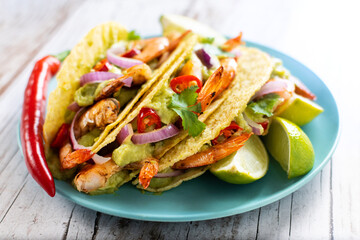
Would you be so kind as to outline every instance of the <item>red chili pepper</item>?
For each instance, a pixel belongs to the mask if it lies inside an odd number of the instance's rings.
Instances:
[[[106,72],[110,70],[111,69],[111,65],[108,61],[107,58],[106,58],[102,60],[96,64],[93,68],[95,71],[101,71]]]
[[[233,120],[230,125],[224,129],[220,131],[219,135],[213,140],[212,141],[212,145],[216,145],[223,142],[228,139],[236,132],[243,129],[235,122]]]
[[[69,131],[70,125],[65,123],[59,128],[59,129],[55,137],[55,138],[51,144],[51,147],[56,148],[61,148],[66,142],[69,138]]]
[[[139,133],[144,133],[147,129],[153,125],[155,125],[155,129],[161,128],[161,122],[160,118],[157,114],[154,109],[144,107],[144,108],[141,109],[137,119],[137,129]]]
[[[141,52],[140,50],[136,48],[132,48],[132,49],[128,51],[121,55],[123,57],[127,58],[131,58],[141,53]]]
[[[48,83],[52,76],[55,75],[59,68],[61,63],[59,59],[53,56],[46,56],[35,63],[35,65],[31,74],[25,91],[20,133],[24,157],[26,165],[31,175],[46,192],[52,197],[55,195],[55,186],[53,178],[46,161],[44,152],[42,134],[42,130],[43,126],[46,101],[46,92]],[[66,54],[63,53],[56,56],[63,58],[70,52]]]
[[[179,93],[180,93],[187,88],[188,88],[195,85],[199,87],[198,88],[196,92],[199,93],[202,87],[202,83],[196,76],[190,75],[184,75],[175,78],[171,80],[170,85],[170,86],[174,92]]]
[[[268,121],[265,121],[261,123],[259,123],[263,128],[265,132],[267,128],[269,123]]]

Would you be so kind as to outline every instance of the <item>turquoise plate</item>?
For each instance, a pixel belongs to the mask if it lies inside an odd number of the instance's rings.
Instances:
[[[302,128],[310,138],[315,150],[316,156],[314,167],[307,175],[288,181],[286,174],[275,161],[271,159],[268,172],[265,177],[253,183],[245,185],[235,185],[224,182],[207,173],[196,179],[186,182],[174,189],[158,195],[143,193],[129,183],[121,187],[116,193],[108,195],[90,196],[76,191],[70,184],[60,181],[55,181],[57,193],[78,204],[93,210],[116,216],[132,219],[151,221],[176,222],[204,220],[218,218],[243,213],[258,208],[276,201],[290,194],[306,184],[322,169],[329,160],[335,149],[339,138],[339,115],[335,99],[323,81],[304,65],[290,57],[273,49],[251,42],[247,42],[247,46],[256,47],[282,60],[285,67],[290,70],[292,74],[302,80],[318,97],[317,102],[326,110],[313,121]],[[52,80],[49,91],[55,88],[56,82]]]

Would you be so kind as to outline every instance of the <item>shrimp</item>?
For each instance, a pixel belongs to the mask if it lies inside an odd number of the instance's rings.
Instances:
[[[187,75],[191,75],[195,76],[199,79],[201,80],[202,78],[202,65],[199,59],[198,61],[194,60],[190,59],[191,60],[188,60],[182,68],[179,74],[179,76]]]
[[[81,135],[89,131],[90,131],[96,127],[103,128],[107,125],[113,123],[117,119],[117,115],[120,108],[120,104],[116,99],[112,98],[107,98],[109,99],[104,99],[98,102],[84,113],[81,116],[78,121],[78,125]]]
[[[151,60],[160,56],[165,52],[166,52],[170,44],[168,38],[164,37],[155,37],[157,38],[145,39],[136,41],[135,44],[136,47],[139,47],[143,50],[139,54],[133,57],[133,58],[141,61],[145,63],[149,62]]]
[[[158,173],[159,165],[159,163],[157,159],[153,158],[148,158],[142,161],[143,165],[140,171],[139,178],[139,182],[145,190],[150,184],[150,182],[153,177]]]
[[[98,189],[104,187],[110,177],[121,170],[121,166],[118,166],[112,159],[102,164],[94,164],[96,165],[89,164],[82,168],[80,172],[75,176],[74,180],[74,184],[78,191],[89,193],[90,192]]]
[[[226,58],[221,60],[221,65],[208,79],[199,93],[197,101],[201,103],[202,111],[203,112],[217,96],[221,94],[231,83],[234,79],[236,74],[237,62],[232,58]]]
[[[215,97],[225,90],[231,83],[235,77],[238,64],[237,63],[234,58],[225,58],[220,60],[220,64],[224,67],[224,71],[220,81],[222,82],[219,90]]]
[[[226,157],[232,153],[238,150],[242,147],[252,134],[253,133],[243,133],[241,136],[233,137],[223,143],[214,146],[206,150],[193,155],[189,157],[174,164],[172,168],[175,169],[187,169],[191,168],[204,166],[212,164]]]
[[[61,165],[63,169],[70,169],[78,165],[79,164],[86,162],[86,161],[91,159],[94,155],[89,149],[80,149],[73,152],[67,154],[63,160],[62,158]]]
[[[109,81],[107,85],[98,93],[94,101],[98,101],[102,99],[106,98],[110,96],[117,91],[124,85],[123,80],[129,77],[132,77],[134,85],[138,85],[142,84],[151,78],[152,72],[151,68],[146,64],[139,64],[141,65],[136,65],[126,70],[126,74],[116,79]]]
[[[232,50],[242,44],[244,44],[244,41],[243,43],[241,39],[242,37],[242,32],[240,32],[239,36],[236,37],[228,40],[222,45],[222,48],[223,50],[228,52]]]
[[[61,165],[63,165],[63,164],[65,157],[73,151],[72,146],[68,141],[67,143],[66,143],[60,148],[59,153],[59,157]]]
[[[197,102],[202,104],[201,105],[201,111],[204,112],[205,110],[210,104],[215,97],[219,94],[218,91],[220,90],[221,86],[221,79],[223,74],[224,68],[223,66],[220,66],[209,78],[206,82],[203,87],[199,92]]]
[[[161,62],[163,62],[170,56],[169,52],[171,52],[178,46],[182,39],[184,39],[186,35],[190,33],[191,31],[192,30],[188,30],[179,36],[175,36],[175,35],[168,37],[170,38],[164,37],[160,37],[148,39],[139,40],[134,43],[135,47],[142,48],[141,53],[140,53],[133,57],[135,59],[140,60],[146,63],[166,53],[165,57],[161,59]]]

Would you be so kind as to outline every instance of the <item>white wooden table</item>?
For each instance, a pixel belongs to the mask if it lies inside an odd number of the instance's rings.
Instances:
[[[289,239],[360,239],[360,118],[359,90],[360,86],[360,30],[360,7],[357,1],[280,1],[192,0],[172,1],[168,0],[96,1],[58,1],[54,0],[12,1],[0,0],[0,178],[0,239],[77,239],[208,239]],[[177,13],[193,17],[210,25],[222,33],[233,36],[242,30],[246,39],[273,47],[294,57],[315,71],[326,83],[334,93],[341,111],[342,138],[331,162],[306,186],[285,198],[267,206],[240,215],[209,221],[181,223],[162,223],[135,221],[111,216],[80,207],[58,195],[51,198],[38,186],[28,173],[16,142],[18,122],[21,110],[23,91],[35,59],[50,53],[56,53],[70,48],[94,25],[107,20],[116,20],[144,35],[160,33],[159,16],[164,13]]]

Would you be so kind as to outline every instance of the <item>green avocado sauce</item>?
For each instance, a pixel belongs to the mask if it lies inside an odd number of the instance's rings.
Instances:
[[[162,88],[158,91],[152,100],[147,106],[148,107],[154,109],[159,116],[161,120],[164,124],[167,124],[175,122],[178,116],[176,112],[169,108],[168,107],[171,101],[172,96],[175,94],[169,86],[168,88],[168,84],[164,84]]]
[[[112,154],[112,158],[115,162],[116,164],[120,166],[124,166],[130,163],[137,162],[149,157],[151,157],[154,150],[154,147],[150,144],[133,144],[130,139],[121,144],[118,148],[114,150]]]
[[[96,128],[94,129],[82,136],[80,138],[78,141],[79,144],[85,146],[85,147],[89,147],[91,146],[95,143],[96,137],[97,139],[100,135],[101,133],[101,130]]]

